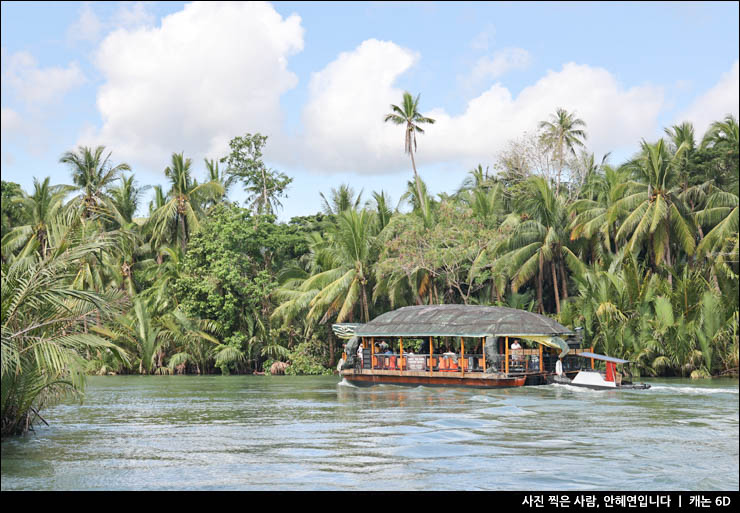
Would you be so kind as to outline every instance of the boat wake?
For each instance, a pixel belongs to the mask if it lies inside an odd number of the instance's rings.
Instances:
[[[720,394],[731,394],[738,395],[740,389],[736,388],[712,388],[692,386],[675,386],[653,385],[650,390],[661,392],[678,393],[682,394],[695,395]]]
[[[353,388],[359,388],[346,380],[346,378],[344,378],[336,385],[339,386],[343,386]]]

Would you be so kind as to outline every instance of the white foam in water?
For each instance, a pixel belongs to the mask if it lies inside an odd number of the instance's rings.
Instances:
[[[358,387],[350,383],[344,378],[338,384],[338,386],[345,386],[353,388],[358,388]]]
[[[679,393],[695,395],[714,394],[738,394],[738,388],[710,388],[686,386],[671,386],[653,385],[650,390],[659,391],[667,391],[673,393]]]

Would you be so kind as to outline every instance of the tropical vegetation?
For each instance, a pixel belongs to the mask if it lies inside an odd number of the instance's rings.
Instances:
[[[153,187],[150,204],[143,203],[148,186],[139,184],[130,165],[116,162],[110,149],[81,147],[59,158],[70,171],[70,184],[51,184],[49,178],[36,178],[31,192],[11,182],[2,181],[2,435],[25,432],[43,419],[41,409],[66,394],[80,395],[86,374],[184,374],[269,372],[272,362],[286,362],[288,374],[321,374],[333,371],[342,351],[329,326],[336,322],[363,322],[400,306],[449,303],[501,305],[541,312],[570,327],[582,326],[587,340],[598,351],[635,361],[642,375],[700,377],[738,375],[738,121],[731,115],[715,122],[699,141],[690,122],[666,128],[663,139],[636,141],[634,156],[618,165],[587,151],[588,122],[560,107],[531,134],[512,139],[494,161],[462,173],[460,189],[432,196],[415,167],[416,136],[435,121],[420,114],[419,98],[405,92],[402,102],[377,117],[404,129],[404,150],[411,158],[413,176],[405,190],[356,192],[350,184],[339,184],[317,197],[316,214],[280,222],[276,219],[292,178],[265,165],[262,155],[268,137],[253,132],[231,139],[230,154],[207,159],[200,168],[181,152],[161,164],[168,185]],[[244,207],[230,201],[229,191],[240,184],[248,196]]]

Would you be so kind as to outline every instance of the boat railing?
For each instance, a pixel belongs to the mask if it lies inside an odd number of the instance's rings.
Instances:
[[[436,354],[431,355],[418,353],[377,353],[372,356],[372,369],[377,370],[436,372],[483,372],[488,362],[484,362],[482,353],[465,353],[463,357],[459,353]],[[363,364],[364,369],[370,367]]]

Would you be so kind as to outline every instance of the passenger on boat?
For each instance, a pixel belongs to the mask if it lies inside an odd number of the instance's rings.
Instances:
[[[517,361],[519,361],[521,358],[520,350],[522,349],[518,339],[514,339],[513,343],[511,345],[512,356],[512,360]]]
[[[511,345],[511,357],[512,363],[515,367],[519,368],[523,363],[523,358],[521,353],[522,349],[519,343],[519,339],[515,339]]]

